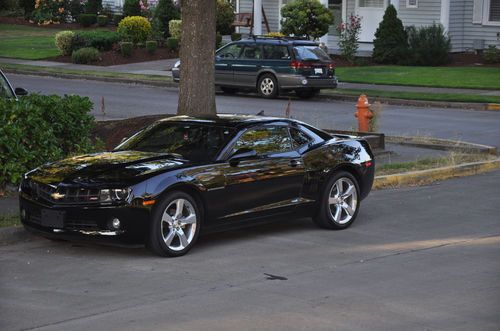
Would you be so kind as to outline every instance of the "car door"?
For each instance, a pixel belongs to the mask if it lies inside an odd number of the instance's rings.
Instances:
[[[234,83],[233,65],[237,60],[240,54],[244,44],[236,43],[235,44],[231,44],[221,49],[216,53],[215,64],[215,84],[221,86],[232,86]]]
[[[262,48],[260,44],[250,43],[245,45],[239,58],[233,65],[234,73],[234,80],[237,85],[243,87],[256,88],[256,83],[257,75],[262,67]]]
[[[271,124],[248,129],[239,137],[231,148],[231,153],[241,149],[255,150],[256,155],[248,158],[242,159],[236,164],[227,162],[224,172],[226,186],[224,194],[226,198],[224,202],[226,207],[224,213],[220,218],[249,218],[291,211],[300,197],[305,171],[301,157],[297,151],[293,150],[293,146],[286,122],[284,125]]]

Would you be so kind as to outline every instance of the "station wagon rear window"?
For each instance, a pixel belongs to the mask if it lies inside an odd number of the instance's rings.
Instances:
[[[301,46],[297,46],[293,47],[293,50],[296,58],[305,61],[331,61],[330,57],[320,48],[317,46],[299,45]]]

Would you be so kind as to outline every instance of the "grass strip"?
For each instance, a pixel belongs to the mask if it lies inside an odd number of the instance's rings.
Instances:
[[[376,170],[376,176],[381,176],[415,171],[424,170],[457,165],[464,163],[484,161],[496,158],[495,156],[480,154],[470,154],[456,153],[452,152],[445,156],[434,158],[424,158],[410,162],[398,163],[392,163],[377,165]]]
[[[500,67],[430,67],[396,66],[364,66],[360,67],[342,67],[336,68],[336,74],[342,82],[374,84],[434,87],[460,88],[481,89],[496,90],[500,89]]]
[[[14,226],[22,225],[21,224],[19,215],[0,215],[0,228]]]
[[[363,89],[336,89],[334,90],[326,90],[322,91],[322,94],[339,95],[347,95],[358,96],[361,94],[365,94],[369,97],[375,97],[399,99],[412,100],[434,101],[449,102],[481,103],[500,103],[500,96],[496,96],[472,94],[437,93],[417,92],[384,91],[380,90]]]

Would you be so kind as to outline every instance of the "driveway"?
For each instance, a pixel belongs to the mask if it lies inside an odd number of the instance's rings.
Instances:
[[[500,194],[500,170],[489,174],[452,180],[425,187],[375,191],[364,201],[357,221],[346,231],[319,230],[306,218],[204,237],[187,256],[175,259],[157,258],[143,249],[112,248],[37,239],[30,242],[0,247],[0,330],[310,330],[498,330],[500,323],[500,232],[498,198]]]

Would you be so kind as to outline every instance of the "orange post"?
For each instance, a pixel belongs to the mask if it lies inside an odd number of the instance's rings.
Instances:
[[[367,95],[361,95],[358,99],[356,107],[357,109],[354,115],[358,120],[358,131],[367,132],[370,130],[370,121],[373,117],[373,113],[369,110],[370,105],[366,96]]]

